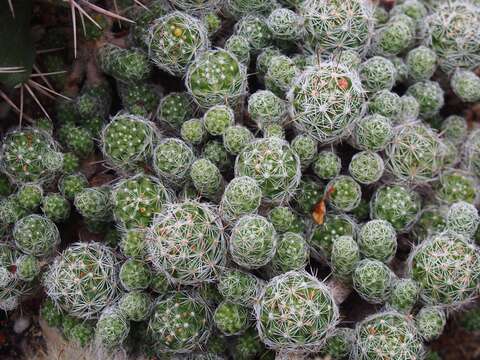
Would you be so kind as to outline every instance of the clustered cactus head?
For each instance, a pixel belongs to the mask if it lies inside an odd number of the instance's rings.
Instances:
[[[196,284],[213,279],[224,260],[225,243],[222,226],[213,206],[195,201],[188,200],[180,203],[166,204],[161,212],[154,219],[147,236],[147,251],[151,261],[156,269],[165,273],[170,281],[181,284]]]
[[[249,324],[249,316],[248,309],[240,305],[232,303],[226,302],[222,302],[216,309],[214,313],[213,318],[215,325],[221,332],[228,336],[237,335],[245,331]]]
[[[332,249],[332,245],[338,237],[345,236],[356,237],[357,226],[354,220],[349,216],[345,214],[338,215],[332,214],[327,214],[322,224],[315,226],[311,234],[310,241],[309,241],[313,248],[323,253],[329,259]]]
[[[478,41],[480,34],[477,24],[479,18],[479,14],[475,6],[469,2],[459,1],[441,3],[426,19],[424,28],[425,36],[425,43],[435,51],[439,59],[439,64],[443,71],[448,73],[457,68],[473,68],[480,58],[480,50],[478,46]]]
[[[196,103],[201,107],[206,108],[225,103],[233,107],[237,104],[246,90],[246,70],[234,55],[224,50],[219,49],[217,50],[208,50],[198,56],[189,66],[186,77],[186,87]]]
[[[0,156],[1,167],[3,172],[9,177],[12,182],[19,184],[33,182],[49,182],[61,168],[62,164],[62,155],[58,152],[56,143],[49,134],[41,130],[34,128],[24,128],[11,131],[5,135],[1,149]]]
[[[71,315],[84,319],[98,318],[103,310],[113,303],[118,292],[117,271],[117,260],[111,249],[99,243],[75,243],[60,254],[54,261],[47,272],[44,281],[47,295],[53,300],[56,305]]]
[[[422,358],[423,354],[423,346],[415,326],[409,318],[399,313],[387,311],[372,315],[357,324],[355,331],[355,342],[354,351],[356,358],[363,360],[379,360],[388,357],[393,357],[404,360],[418,358]]]
[[[475,206],[466,202],[458,202],[451,205],[446,216],[446,226],[447,230],[463,235],[467,238],[471,238],[475,234],[480,223],[480,217],[477,210]]]
[[[184,92],[172,92],[167,95],[161,99],[159,106],[157,110],[157,115],[160,121],[166,124],[175,129],[181,128],[184,122],[191,118],[194,113],[194,109],[191,98],[189,94]]]
[[[383,263],[377,260],[365,259],[358,262],[352,275],[353,282],[353,286],[359,295],[369,303],[378,304],[384,303],[389,298],[391,291],[393,281],[395,276],[391,270]]]
[[[437,114],[444,104],[444,93],[442,89],[438,83],[430,80],[423,81],[417,82],[409,87],[407,91],[407,95],[413,96],[417,101],[419,105],[419,112],[421,116],[426,117],[431,117]]]
[[[335,178],[340,172],[342,166],[340,157],[336,153],[332,151],[326,150],[321,150],[316,156],[313,163],[312,167],[313,171],[320,179],[327,180]]]
[[[368,48],[372,35],[373,26],[372,7],[367,2],[359,0],[339,1],[334,1],[327,3],[316,0],[309,0],[300,3],[300,13],[304,19],[304,25],[309,37],[313,38],[309,41],[315,46],[331,52],[351,49],[363,54]]]
[[[119,113],[111,119],[111,121],[106,125],[102,131],[102,151],[107,161],[114,167],[121,170],[127,170],[134,169],[145,163],[151,158],[156,140],[158,135],[154,124],[138,116],[123,113]]]
[[[209,47],[209,43],[207,30],[202,22],[198,19],[183,12],[175,11],[155,20],[148,31],[148,39],[145,39],[149,49],[149,56],[156,65],[163,70],[176,75],[184,74],[187,67],[197,54],[205,50]]]
[[[235,269],[225,269],[219,276],[217,287],[221,295],[229,302],[249,307],[253,307],[256,302],[258,293],[263,282],[250,273]]]
[[[282,40],[293,41],[298,39],[303,36],[303,21],[302,17],[292,10],[285,8],[278,8],[271,12],[267,19],[267,24],[270,31],[272,35],[275,39]]]
[[[353,210],[359,205],[362,195],[361,187],[354,179],[348,176],[338,176],[332,180],[327,184],[325,192],[328,194],[328,198],[330,206],[334,209],[347,212]]]
[[[111,188],[103,186],[105,187],[99,187],[85,188],[76,194],[74,200],[74,205],[76,209],[86,220],[106,222],[110,220],[112,216]]]
[[[262,190],[263,196],[265,200],[276,203],[286,201],[292,196],[298,185],[300,180],[300,162],[297,155],[285,141],[274,137],[254,141],[246,145],[243,150],[237,157],[235,165],[235,172],[236,176],[250,176],[258,182]]]
[[[430,306],[426,306],[421,309],[415,317],[415,322],[417,330],[421,337],[427,341],[431,341],[435,339],[441,335],[443,331],[446,324],[446,315],[444,310],[440,307]]]
[[[274,226],[265,218],[259,215],[244,215],[238,220],[233,229],[229,241],[229,251],[234,262],[247,269],[258,268],[267,264],[274,257],[277,246],[277,235]]]
[[[355,146],[363,150],[378,151],[383,150],[388,144],[394,136],[392,121],[388,118],[378,114],[373,114],[361,118],[355,125],[353,135],[355,143]]]
[[[367,151],[363,151],[358,153],[353,156],[349,165],[349,172],[353,179],[362,184],[370,184],[374,183],[379,180],[382,176],[384,171],[384,162],[381,156],[376,153]]]
[[[287,96],[290,103],[289,111],[295,125],[299,130],[307,133],[319,142],[326,143],[335,141],[343,137],[355,120],[363,114],[365,103],[364,91],[357,73],[351,71],[341,64],[329,63],[322,63],[321,66],[309,68],[296,78]]]
[[[474,72],[470,71],[460,70],[456,70],[451,79],[451,86],[453,91],[462,101],[467,102],[475,102],[480,100],[480,93],[479,89],[480,83],[480,79]]]
[[[478,272],[480,261],[478,250],[475,245],[469,243],[462,235],[451,232],[444,232],[432,236],[416,247],[411,254],[409,260],[409,268],[411,276],[421,287],[421,297],[424,302],[431,305],[455,306],[469,301],[475,295],[478,284]]]
[[[198,295],[194,293],[178,292],[173,292],[157,299],[153,307],[153,311],[148,324],[148,330],[154,342],[154,347],[162,352],[181,353],[189,352],[203,345],[210,335],[210,329],[211,313],[205,301]]]
[[[119,80],[126,82],[139,82],[146,79],[150,75],[151,67],[148,56],[141,49],[125,49],[108,43],[99,49],[98,54],[98,59],[101,70]]]
[[[291,208],[284,206],[277,206],[268,213],[268,219],[273,225],[275,229],[278,233],[294,232],[295,233],[302,233],[304,229],[304,224],[302,220]]]
[[[386,58],[379,56],[375,56],[362,63],[359,68],[359,75],[364,89],[370,93],[374,93],[381,90],[391,90],[395,82],[396,70],[392,62]]]
[[[88,186],[88,181],[86,177],[81,173],[77,173],[75,174],[67,175],[63,177],[59,180],[58,187],[59,191],[68,199],[71,200],[75,198],[76,194],[80,192]]]
[[[112,190],[112,199],[113,213],[116,220],[127,228],[134,227],[148,227],[150,224],[155,214],[161,211],[163,206],[170,200],[170,194],[162,183],[155,178],[140,174],[133,177],[124,179],[115,185]]]
[[[440,200],[448,204],[452,204],[456,202],[464,201],[472,204],[476,202],[477,196],[476,192],[477,182],[468,172],[464,172],[460,170],[450,170],[442,173],[439,179],[439,183],[437,186],[437,195]]]
[[[395,254],[397,247],[396,230],[388,221],[377,219],[379,220],[372,220],[364,224],[358,234],[358,242],[361,254],[365,257],[378,260],[383,262],[387,262],[391,260]]]
[[[322,353],[335,359],[339,359],[346,358],[351,354],[353,348],[354,342],[354,330],[350,328],[342,327],[337,327],[332,333],[326,340],[325,344],[321,351]]]
[[[21,219],[16,222],[13,231],[13,238],[17,247],[24,253],[39,257],[51,255],[54,251],[60,242],[60,237],[59,230],[53,222],[47,218],[36,214],[32,214]]]
[[[246,176],[242,176],[232,179],[225,189],[221,202],[221,207],[222,215],[226,219],[236,219],[243,215],[255,213],[260,206],[262,195],[261,189],[257,181],[250,177]]]
[[[117,308],[111,307],[103,311],[96,325],[95,334],[96,341],[103,347],[109,350],[119,347],[127,337],[130,329],[130,324],[122,313]]]
[[[400,279],[396,279],[393,284],[391,293],[388,302],[387,307],[401,313],[410,313],[410,312],[419,299],[421,289],[417,283],[413,280],[409,278],[404,278]]]
[[[380,219],[385,220],[392,224],[397,232],[403,232],[409,229],[416,221],[418,217],[420,209],[420,200],[419,196],[415,191],[400,185],[388,185],[379,188],[372,198],[370,206],[372,219]]]
[[[283,273],[294,270],[304,270],[308,262],[310,253],[308,244],[303,236],[297,233],[287,232],[279,237],[276,251],[274,256],[271,261],[271,265],[274,271],[280,274]]]
[[[124,314],[127,319],[133,321],[143,321],[147,319],[150,313],[152,306],[152,300],[149,294],[141,291],[130,291],[132,292],[125,293],[120,299],[118,303],[118,308],[120,312]]]
[[[43,199],[41,207],[43,212],[45,216],[54,222],[62,222],[68,219],[70,215],[71,211],[71,207],[70,203],[66,198],[59,194],[54,193],[52,194],[46,195]]]
[[[340,236],[333,240],[333,243],[331,248],[330,261],[333,275],[344,282],[351,283],[352,275],[357,263],[360,259],[360,255],[359,246],[352,236],[344,235],[345,236]]]
[[[250,46],[252,51],[257,52],[271,44],[272,36],[268,27],[266,19],[262,16],[259,16],[251,14],[253,15],[248,15],[240,19],[235,25],[234,29],[236,34],[243,36],[248,39]]]
[[[338,318],[338,309],[326,285],[304,271],[291,271],[271,279],[261,292],[258,304],[254,307],[257,319],[257,329],[262,340],[268,347],[279,350],[294,351],[313,351],[320,348],[333,330]]]
[[[213,199],[217,198],[223,189],[223,185],[224,181],[221,173],[218,167],[210,160],[205,158],[201,158],[193,162],[190,171],[190,178],[194,186],[200,194],[208,198]]]
[[[287,107],[285,102],[271,91],[269,90],[259,90],[251,95],[248,100],[248,111],[252,119],[257,125],[261,129],[270,124],[282,123],[286,118]]]

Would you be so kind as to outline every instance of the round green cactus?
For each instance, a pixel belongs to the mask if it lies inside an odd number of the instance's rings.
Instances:
[[[452,142],[456,144],[460,144],[464,142],[467,136],[468,130],[468,126],[467,122],[465,118],[457,115],[451,115],[444,119],[441,125],[442,135],[447,139]]]
[[[428,80],[424,80],[426,81],[421,81],[414,84],[409,87],[406,94],[414,97],[418,101],[419,105],[419,112],[421,116],[427,117],[431,117],[436,114],[440,111],[444,104],[444,93],[439,84],[436,82]]]
[[[442,333],[446,324],[446,316],[445,312],[441,307],[431,306],[426,306],[421,309],[415,317],[415,324],[418,332],[422,338],[426,341],[431,341],[439,337]]]
[[[436,53],[439,59],[439,64],[442,70],[448,73],[458,68],[474,68],[480,59],[480,49],[478,45],[478,40],[480,37],[480,30],[477,25],[479,20],[479,15],[475,6],[468,2],[462,1],[455,1],[442,3],[425,19],[424,34],[425,44],[433,49]]]
[[[388,300],[387,307],[392,309],[401,313],[409,314],[417,302],[419,298],[421,289],[417,283],[413,280],[409,278],[403,278],[401,279],[396,279],[393,284],[390,297]]]
[[[435,188],[437,197],[442,201],[448,204],[451,204],[462,201],[469,203],[475,203],[477,198],[476,188],[477,190],[477,181],[467,172],[463,172],[460,170],[452,170],[441,173],[438,184]]]
[[[81,173],[75,173],[77,174],[72,174],[64,176],[59,180],[58,185],[58,189],[63,196],[70,200],[73,200],[77,194],[87,187],[88,187],[88,181],[86,177]]]
[[[159,120],[166,124],[175,129],[180,129],[184,122],[185,122],[193,116],[194,112],[194,108],[191,97],[188,93],[182,92],[172,92],[167,95],[161,99],[158,109],[157,113]]]
[[[173,138],[167,138],[162,140],[154,150],[153,163],[156,174],[169,183],[177,187],[185,182],[188,176],[191,167],[194,161],[194,154],[191,148],[186,143],[179,139]]]
[[[341,64],[329,63],[322,63],[321,66],[308,68],[299,76],[295,80],[287,96],[290,104],[289,111],[295,125],[299,130],[308,134],[321,143],[333,142],[345,136],[349,128],[364,112],[365,104],[364,91],[357,73],[350,70]]]
[[[35,211],[39,207],[42,202],[43,194],[43,190],[41,186],[33,184],[27,184],[20,187],[16,195],[18,203],[21,207],[30,212]]]
[[[254,359],[261,355],[262,350],[264,350],[264,346],[259,337],[258,333],[255,328],[249,328],[244,333],[237,337],[236,342],[233,349],[233,352],[235,359],[244,360],[249,360]]]
[[[381,360],[389,357],[393,357],[400,360],[414,359],[423,357],[423,345],[414,325],[408,317],[399,313],[392,311],[387,311],[374,314],[366,318],[357,324],[355,331],[355,343],[353,356],[360,360]]]
[[[329,290],[324,283],[304,271],[291,271],[271,279],[261,292],[258,303],[255,307],[257,322],[257,329],[262,340],[268,347],[278,350],[294,351],[303,350],[314,351],[324,344],[325,339],[330,335],[334,328],[338,319],[338,309]],[[293,318],[295,321],[285,321],[285,318]]]
[[[191,16],[184,12],[174,11],[154,21],[149,30],[148,39],[145,39],[149,49],[149,55],[153,62],[160,68],[174,75],[182,75],[195,56],[208,48],[210,44],[208,38],[208,33],[203,22],[196,18]]]
[[[187,143],[195,145],[201,144],[206,137],[206,131],[202,120],[197,118],[192,119],[188,120],[183,123],[180,130],[181,138]]]
[[[238,155],[245,147],[249,143],[254,140],[254,136],[251,131],[247,128],[243,126],[239,125],[229,126],[229,127],[225,129],[223,136],[223,145],[227,152],[233,155]]]
[[[0,199],[0,223],[2,226],[14,224],[16,222],[27,215],[29,215],[27,211],[21,207],[15,195],[11,195],[6,198]]]
[[[411,80],[416,81],[421,81],[430,79],[433,75],[437,67],[437,56],[435,52],[431,49],[422,45],[417,48],[410,50],[406,57],[406,64],[408,67],[408,75]]]
[[[151,158],[156,140],[157,142],[158,133],[154,124],[138,116],[123,113],[119,113],[111,119],[111,121],[103,128],[101,136],[102,152],[107,162],[114,167],[123,171],[129,171],[141,166]]]
[[[232,303],[226,302],[222,302],[216,309],[213,316],[213,319],[216,326],[222,333],[228,336],[237,335],[245,331],[249,324],[249,313],[248,309],[240,305]]]
[[[118,91],[124,109],[129,113],[147,118],[151,117],[156,111],[159,101],[158,89],[152,85],[144,82],[129,84],[131,83],[126,84],[119,82],[117,83]]]
[[[225,104],[234,107],[239,101],[246,89],[246,69],[237,59],[233,54],[221,49],[215,50],[208,50],[199,55],[195,59],[190,65],[187,72],[185,81],[187,89],[192,96],[194,100],[200,107],[207,108],[220,104]]]
[[[397,94],[388,90],[380,90],[371,97],[368,105],[370,113],[375,114],[379,114],[386,117],[390,119],[397,119],[401,111],[402,104],[401,97]]]
[[[224,187],[224,180],[218,168],[214,163],[207,159],[202,158],[193,162],[190,171],[190,177],[192,181],[194,186],[199,192],[201,194],[209,198],[214,199],[218,198],[222,192]]]
[[[147,236],[147,249],[150,260],[156,269],[165,273],[170,281],[181,284],[195,284],[211,280],[215,277],[218,267],[223,264],[226,247],[222,227],[214,208],[207,204],[188,200],[180,203],[167,204],[154,220]]]
[[[424,240],[433,234],[439,233],[443,232],[446,228],[446,215],[444,207],[432,206],[427,206],[422,209],[420,216],[412,231],[419,243]]]
[[[377,260],[363,259],[357,263],[352,275],[353,283],[353,287],[361,297],[369,303],[378,304],[384,303],[390,296],[395,275],[385,264]]]
[[[226,129],[230,126],[234,124],[235,120],[235,115],[232,109],[226,106],[222,105],[217,105],[212,107],[206,111],[203,117],[203,123],[205,128],[210,135],[215,136],[219,136],[223,135]]]
[[[77,210],[84,218],[88,220],[105,222],[110,220],[112,216],[111,189],[105,186],[101,187],[85,188],[76,194],[74,200],[74,205]]]
[[[286,139],[286,135],[285,130],[282,125],[278,124],[270,124],[266,126],[265,126],[263,130],[263,136],[264,138],[273,137],[277,137],[277,138],[285,140]]]
[[[98,49],[97,57],[99,65],[102,71],[118,80],[125,82],[140,82],[145,80],[150,75],[151,67],[148,56],[141,50],[133,48],[127,49],[108,43]]]
[[[183,292],[172,292],[158,299],[153,308],[153,312],[148,324],[148,330],[154,341],[154,346],[163,352],[189,352],[204,344],[208,338],[210,333],[210,325],[211,315],[207,305],[203,299],[197,295]]]
[[[89,243],[75,243],[62,252],[54,261],[47,271],[44,281],[47,295],[54,301],[57,306],[71,315],[84,319],[96,318],[108,306],[114,301],[118,289],[117,278],[117,261],[111,249],[99,243],[91,242]]]
[[[58,132],[61,143],[70,151],[76,155],[81,159],[86,158],[91,155],[94,150],[94,143],[91,132],[85,128],[68,123],[64,125],[60,128]]]
[[[60,241],[60,235],[57,227],[52,221],[45,217],[39,215],[33,214],[16,221],[13,231],[13,238],[17,247],[23,252],[27,254],[39,257],[51,255]]]
[[[356,123],[353,134],[355,146],[363,150],[378,151],[385,149],[385,148],[394,136],[393,125],[390,119],[378,114],[372,114],[374,115],[369,115],[362,118]]]
[[[303,25],[303,18],[294,11],[286,8],[278,8],[271,12],[267,19],[267,25],[273,37],[278,40],[294,41],[302,38],[304,34]]]
[[[68,219],[71,211],[71,207],[70,203],[66,198],[59,194],[54,193],[52,194],[46,195],[43,199],[41,208],[45,216],[55,222],[62,222]]]
[[[143,290],[149,287],[151,280],[152,275],[150,269],[146,263],[140,260],[134,259],[127,259],[122,265],[119,272],[119,278],[122,285],[127,291],[139,290]]]
[[[146,235],[144,229],[138,229],[134,228],[132,229],[127,229],[122,235],[119,245],[121,251],[124,256],[133,258],[137,258],[141,259],[146,256]]]
[[[372,41],[372,48],[374,53],[383,56],[390,56],[397,55],[407,50],[414,41],[415,33],[415,29],[412,29],[413,20],[409,18],[405,18],[400,15],[400,16],[391,19],[377,30]]]
[[[309,37],[312,37],[311,42],[319,48],[325,49],[329,52],[340,51],[351,49],[356,50],[360,53],[364,53],[369,47],[373,29],[373,7],[366,2],[359,0],[338,1],[337,0],[326,3],[318,0],[307,0],[299,3],[299,10],[300,14],[304,19],[304,25]]]
[[[275,273],[279,274],[294,270],[304,270],[309,260],[310,253],[308,244],[303,236],[299,234],[291,232],[288,232],[279,236],[277,248],[274,256],[271,261],[272,268]]]
[[[281,124],[286,118],[286,105],[284,101],[269,90],[258,90],[248,98],[248,111],[252,119],[261,130],[268,124],[277,123]]]
[[[249,41],[251,50],[256,53],[271,44],[272,40],[272,35],[268,26],[267,25],[267,21],[264,17],[252,14],[250,14],[240,19],[235,25],[234,29],[235,33],[244,37]]]
[[[35,256],[29,255],[23,255],[18,257],[16,261],[16,273],[19,279],[27,282],[32,281],[39,275],[41,270],[40,265],[38,260]]]
[[[235,269],[224,269],[219,276],[217,287],[221,295],[229,302],[249,307],[253,307],[256,301],[258,292],[263,282],[250,273]]]
[[[453,91],[462,101],[467,102],[477,102],[480,98],[480,79],[474,72],[465,70],[456,70],[453,75],[450,81],[451,87]]]
[[[106,82],[101,82],[97,84],[90,84],[86,83],[83,87],[79,95],[75,99],[74,105],[76,111],[81,118],[86,119],[97,117],[105,118],[108,114],[110,110],[112,102],[112,92],[108,83]]]
[[[225,50],[226,50],[236,56],[241,63],[247,67],[250,62],[250,45],[249,41],[245,36],[233,34],[226,41],[224,46]]]
[[[318,145],[317,141],[313,139],[313,138],[306,134],[298,134],[291,142],[291,147],[297,154],[299,158],[301,165],[302,169],[307,168],[314,160],[317,153],[317,149]]]
[[[404,95],[400,97],[401,103],[401,110],[396,119],[395,118],[396,122],[402,123],[411,122],[417,120],[420,114],[420,105],[418,101],[414,96],[408,95]]]
[[[314,227],[311,233],[310,242],[314,249],[321,251],[326,258],[329,259],[331,254],[333,242],[340,236],[345,236],[356,237],[357,226],[354,219],[345,214],[327,214],[324,219],[323,223]]]
[[[274,226],[265,218],[258,215],[244,215],[238,221],[233,228],[231,234],[229,242],[229,252],[234,262],[245,268],[252,269],[258,268],[265,265],[272,259],[275,254],[277,246],[277,236]]]
[[[480,260],[480,255],[477,248],[466,240],[462,235],[448,232],[433,235],[415,248],[409,256],[409,269],[411,276],[422,288],[421,297],[424,302],[430,305],[456,306],[469,301],[475,295],[479,280]]]
[[[378,260],[384,262],[389,262],[395,254],[397,246],[396,232],[394,228],[388,221],[382,220],[371,220],[363,225],[359,232],[358,239],[359,248],[362,255],[367,258]]]
[[[400,185],[389,185],[380,187],[372,198],[370,205],[372,219],[382,219],[391,223],[398,232],[405,232],[415,223],[419,215],[420,207],[421,207],[419,195],[415,191]]]
[[[272,46],[267,46],[269,47],[266,47],[259,53],[257,57],[256,70],[260,78],[263,78],[267,71],[271,60],[274,56],[281,55],[281,51],[277,48]]]
[[[128,228],[135,227],[143,228],[149,226],[155,214],[161,211],[165,203],[171,201],[171,196],[169,192],[162,183],[155,178],[142,174],[121,180],[113,187],[111,196],[114,216],[116,221]]]
[[[359,68],[359,74],[363,87],[369,92],[374,93],[381,90],[391,90],[396,81],[396,69],[392,62],[386,58],[380,56],[376,56],[370,58],[362,63]]]
[[[401,84],[406,83],[408,79],[408,67],[403,58],[396,56],[394,56],[390,58],[390,59],[396,70],[396,83]]]
[[[339,156],[333,151],[326,150],[322,150],[316,156],[312,165],[313,172],[321,179],[326,180],[332,179],[336,177],[340,174],[341,166],[341,160]]]
[[[57,149],[57,145],[49,134],[41,130],[34,128],[24,128],[24,129],[13,130],[5,135],[2,146],[0,150],[0,165],[3,171],[13,183],[20,184],[34,182],[49,182],[62,167],[61,155]],[[57,159],[57,163],[53,163],[49,160],[53,157]]]
[[[254,141],[246,145],[243,150],[237,157],[235,165],[235,176],[250,176],[258,182],[262,190],[265,201],[277,203],[286,201],[292,196],[298,185],[300,180],[300,162],[297,156],[286,142],[275,137],[271,137]]]
[[[261,189],[256,180],[250,177],[243,176],[232,179],[226,187],[222,197],[220,207],[223,217],[228,220],[238,219],[241,215],[251,214],[255,213],[260,206],[262,194]]]
[[[202,157],[210,161],[216,165],[222,172],[230,171],[233,167],[232,159],[229,155],[228,151],[226,149],[223,145],[221,141],[217,140],[208,140],[203,147],[200,157]]]
[[[148,294],[140,291],[133,291],[123,295],[120,299],[118,303],[118,308],[121,313],[123,313],[128,320],[135,321],[137,322],[146,320],[149,316],[152,305],[152,300]]]
[[[273,56],[269,63],[269,67],[265,75],[264,79],[266,88],[274,93],[278,96],[284,98],[287,91],[290,89],[293,82],[297,77],[299,75],[299,71],[292,59],[284,55],[280,55],[276,56]]]
[[[352,178],[348,176],[338,176],[333,179],[327,184],[325,192],[328,196],[328,202],[330,206],[334,209],[347,212],[352,210],[358,206],[361,200],[362,194],[361,188],[359,184]]]
[[[477,210],[475,206],[469,203],[462,201],[451,204],[446,217],[446,229],[465,236],[467,238],[473,237],[474,233],[475,234],[480,223],[480,217]]]
[[[290,207],[284,206],[277,206],[270,210],[268,214],[268,218],[278,233],[283,233],[290,232],[299,233],[303,232],[304,228],[303,220],[301,219],[299,215],[294,212]]]
[[[254,14],[263,14],[267,15],[275,5],[272,0],[227,0],[225,5],[227,10],[230,15],[237,19],[241,18],[243,16],[251,13]]]
[[[330,257],[330,263],[333,275],[342,281],[347,283],[351,283],[354,270],[357,263],[360,259],[360,254],[358,245],[352,236],[339,236],[333,240]]]
[[[384,172],[384,164],[383,160],[381,156],[374,152],[367,151],[363,151],[358,153],[353,156],[349,165],[349,172],[353,179],[357,181],[362,184],[371,184],[377,182],[382,176]]]
[[[107,308],[102,313],[96,325],[95,334],[97,343],[109,350],[111,350],[120,347],[126,339],[130,330],[130,324],[125,317],[125,315],[117,308]]]

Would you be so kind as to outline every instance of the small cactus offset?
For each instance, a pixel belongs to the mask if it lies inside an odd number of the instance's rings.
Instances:
[[[1,318],[0,347],[7,358],[76,357],[111,359],[230,360],[436,360],[449,357],[476,358],[475,337],[464,334],[479,331],[480,247],[480,130],[478,124],[480,97],[480,0],[48,0],[5,0],[0,12],[0,181],[0,302]],[[30,341],[33,333],[45,339],[44,355]],[[63,337],[59,355],[49,326]]]

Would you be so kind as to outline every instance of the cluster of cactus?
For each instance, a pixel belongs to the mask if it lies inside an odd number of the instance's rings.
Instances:
[[[95,348],[104,359],[122,353],[130,357],[204,359],[309,359],[317,356],[365,360],[426,358],[423,345],[440,337],[451,313],[474,301],[480,285],[480,216],[477,210],[480,173],[480,129],[461,105],[480,101],[480,3],[476,0],[375,2],[364,0],[206,0],[105,2],[72,0],[73,20],[79,13],[85,33],[75,37],[79,30],[55,40],[56,29],[64,32],[67,7],[53,8],[62,1],[43,2],[30,11],[58,14],[58,25],[39,32],[36,41],[56,51],[35,51],[23,40],[29,60],[0,55],[0,96],[2,140],[0,158],[0,310],[12,311],[40,289],[48,295],[39,313],[49,326],[58,327],[67,340],[79,346]],[[0,12],[0,21],[13,29],[21,29],[26,12],[19,2],[10,2],[15,16]],[[23,98],[28,92],[45,116],[30,116],[32,103]],[[58,99],[44,107],[34,91]],[[353,318],[349,301],[362,308]],[[22,113],[17,127],[13,113]],[[9,97],[21,99],[18,107]]]

